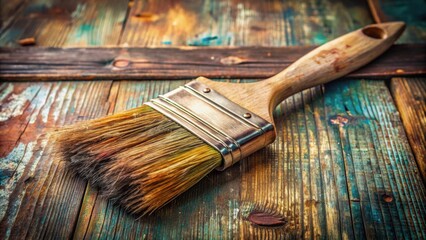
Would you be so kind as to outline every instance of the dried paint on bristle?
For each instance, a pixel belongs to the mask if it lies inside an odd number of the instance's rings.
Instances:
[[[79,123],[61,130],[56,135],[56,149],[62,159],[69,161],[69,167],[97,187],[104,196],[114,200],[129,211],[136,214],[143,214],[150,213],[167,203],[188,189],[210,172],[221,164],[222,159],[220,153],[185,129],[149,106],[144,106],[121,113],[94,120]]]

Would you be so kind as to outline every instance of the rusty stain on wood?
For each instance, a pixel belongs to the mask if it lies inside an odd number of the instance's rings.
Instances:
[[[393,201],[393,197],[391,195],[385,194],[382,196],[383,201],[385,201],[387,203],[391,203]]]
[[[253,212],[249,214],[248,219],[250,222],[254,224],[259,226],[270,227],[275,227],[282,226],[286,224],[286,220],[283,217],[279,216],[272,215],[268,213],[262,212]]]
[[[348,118],[346,118],[342,116],[337,116],[332,118],[331,117],[330,122],[333,124],[338,125],[342,127],[346,125],[349,121]]]

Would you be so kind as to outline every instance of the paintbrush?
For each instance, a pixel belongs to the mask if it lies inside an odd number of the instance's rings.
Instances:
[[[315,49],[278,74],[266,80],[252,83],[235,83],[217,82],[201,77],[177,89],[150,101],[137,108],[113,115],[72,125],[59,130],[56,135],[56,148],[61,158],[69,162],[69,168],[99,188],[101,193],[133,213],[142,214],[151,213],[187,190],[214,169],[223,170],[274,141],[276,134],[272,113],[276,106],[286,98],[302,90],[337,79],[370,62],[389,48],[404,30],[404,23],[400,22],[370,25],[340,37]]]

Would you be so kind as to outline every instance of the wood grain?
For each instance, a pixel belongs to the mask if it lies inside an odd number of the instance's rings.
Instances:
[[[275,143],[224,172],[213,173],[190,190],[156,213],[138,220],[101,198],[90,188],[85,197],[92,200],[85,205],[91,212],[90,218],[79,219],[78,236],[92,237],[171,238],[178,236],[182,238],[238,239],[253,238],[351,238],[410,236],[423,236],[423,232],[411,234],[413,224],[424,226],[422,215],[411,215],[413,211],[403,212],[401,206],[408,207],[406,195],[389,204],[384,202],[383,194],[396,195],[408,186],[401,183],[402,175],[394,171],[403,166],[396,163],[396,150],[385,142],[391,137],[376,129],[388,128],[391,123],[399,126],[397,134],[391,139],[401,146],[398,152],[409,152],[400,123],[377,118],[395,115],[395,109],[391,104],[390,94],[383,81],[363,81],[359,81],[330,84],[324,88],[318,87],[293,96],[280,105],[276,112],[276,120],[280,134]],[[170,82],[154,81],[125,81],[120,84],[116,107],[117,111],[133,107],[174,87]],[[124,44],[156,45],[165,31],[150,27],[152,23],[136,24],[129,19],[130,29],[124,31]],[[281,40],[280,45],[294,45],[306,41],[316,42],[314,38],[303,38],[303,28],[286,19],[289,28],[286,42]],[[260,226],[250,221],[250,215],[262,213],[273,218],[283,219],[287,223],[279,227]],[[359,119],[372,118],[367,121],[354,121],[348,126],[344,125],[350,118],[347,108],[356,113]],[[419,210],[424,210],[422,192],[411,191],[406,194],[419,194],[412,198],[420,201],[415,207]],[[353,17],[359,21],[365,14],[355,6]],[[178,45],[185,44],[187,35],[174,35]],[[300,22],[304,22],[303,7],[299,7],[300,11],[294,12]],[[187,3],[177,3],[184,11],[195,12]],[[314,9],[328,8],[328,3],[320,2]],[[151,2],[142,9],[161,8]],[[413,181],[424,193],[422,185],[415,176]],[[340,26],[352,29],[347,22],[339,21]],[[272,39],[261,35],[264,39],[257,43],[264,44]],[[385,108],[371,112],[376,104]],[[402,172],[411,177],[415,175],[411,170]],[[142,15],[146,18],[152,17],[145,9]],[[412,155],[407,157],[406,161],[413,164]],[[207,28],[203,23],[193,28]],[[241,31],[245,37],[249,30]],[[377,95],[383,95],[383,99],[376,99]],[[191,226],[189,231],[181,226]],[[157,23],[164,27],[167,22]],[[359,133],[355,126],[364,130]],[[352,158],[351,148],[356,155]],[[319,24],[326,22],[323,17]],[[146,32],[138,36],[137,32]],[[345,133],[350,128],[350,134]]]
[[[414,153],[416,157],[421,176],[426,183],[426,110],[426,82],[424,78],[412,78],[408,79],[402,78],[393,78],[391,82],[391,90],[397,106],[409,140]]]
[[[0,34],[4,29],[8,27],[10,23],[12,23],[16,16],[16,11],[20,11],[21,7],[25,4],[25,0],[10,1],[6,0],[2,0],[1,2],[0,0],[0,5],[2,6],[0,10]]]
[[[319,1],[302,1],[292,0],[283,2],[277,1],[247,1],[223,0],[219,1],[209,0],[193,2],[167,0],[159,2],[155,1],[135,0],[125,27],[121,41],[121,45],[126,46],[190,46],[285,46],[322,44],[347,32],[348,29],[354,29],[358,26],[366,25],[371,22],[366,2],[356,2],[344,1],[336,2],[323,0]],[[357,21],[350,21],[355,16],[350,16],[349,13],[356,16]]]
[[[18,11],[14,12],[13,21],[9,24],[1,31],[0,40],[0,46],[14,47],[19,46],[18,40],[26,38],[35,38],[35,46],[86,46],[113,45],[117,44],[126,15],[128,6],[128,0],[111,0],[91,1],[81,0],[75,1],[53,0],[42,0],[38,1],[24,1]]]
[[[106,99],[112,81],[105,81],[101,82],[23,83],[2,83],[2,114],[14,111],[0,123],[2,140],[2,160],[2,172],[7,172],[6,178],[2,178],[2,190],[0,236],[7,238],[44,238],[58,236],[70,237],[73,233],[72,226],[63,227],[64,222],[74,222],[77,218],[82,195],[85,185],[83,181],[70,175],[62,162],[55,162],[51,148],[54,143],[44,134],[58,125],[68,124],[77,120],[100,116],[105,114],[105,110],[108,106]],[[96,111],[92,110],[96,107]]]
[[[302,47],[238,47],[234,48],[194,47],[166,48],[32,48],[0,48],[0,79],[17,81],[40,80],[79,80],[126,79],[188,79],[203,76],[211,78],[267,78],[287,67],[314,48],[312,45]],[[350,78],[388,78],[394,76],[413,76],[426,74],[426,44],[403,44],[393,46],[389,51],[370,64],[346,76]]]
[[[423,181],[426,183],[426,151],[425,142],[426,130],[425,126],[426,116],[424,107],[425,103],[426,93],[424,85],[421,79],[417,78],[392,78],[390,84],[393,96],[396,103],[401,114],[401,117],[418,164]],[[426,30],[424,18],[424,13],[420,10],[426,7],[425,1],[412,1],[408,2],[396,0],[369,1],[371,9],[375,9],[379,13],[375,21],[382,21],[403,20],[407,22],[407,30],[400,40],[400,42],[409,43],[422,43],[426,41]]]
[[[74,177],[60,164],[54,164],[50,148],[53,143],[41,140],[40,134],[54,127],[80,120],[96,117],[138,106],[149,99],[183,84],[190,79],[174,81],[165,80],[78,82],[73,81],[57,82],[53,81],[43,82],[4,83],[0,85],[1,119],[8,119],[2,122],[0,134],[2,157],[0,161],[2,174],[0,179],[1,209],[0,238],[64,238],[197,239],[356,238],[425,238],[426,190],[420,180],[411,150],[398,113],[384,81],[360,80],[343,81],[316,87],[290,97],[278,106],[274,115],[279,133],[277,141],[224,172],[214,172],[187,192],[156,213],[139,219],[130,215],[102,197],[82,180]],[[128,18],[120,46],[138,46],[224,45],[240,46],[249,45],[280,46],[321,44],[335,37],[372,22],[365,2],[353,1],[225,1],[227,0],[191,2],[136,1],[131,12],[141,9],[140,18],[156,19],[150,13],[177,12],[151,23]],[[71,36],[67,30],[51,33],[56,38],[42,43],[47,46],[60,46],[67,38],[67,45],[80,44],[81,38]],[[33,22],[38,29],[51,24],[40,25],[35,19],[22,31],[17,23],[12,25],[20,35],[13,38],[14,31],[8,30],[0,36],[3,42],[15,43],[15,39],[27,36]],[[259,226],[259,219],[253,221],[253,214],[283,220],[286,224],[278,226]],[[89,36],[101,38],[94,41],[100,44],[111,41],[104,35],[91,32]],[[196,24],[180,24],[187,16],[195,16]],[[180,21],[174,28],[171,24],[176,17]],[[110,32],[111,25],[107,25],[101,32]],[[113,40],[119,34],[114,29]]]

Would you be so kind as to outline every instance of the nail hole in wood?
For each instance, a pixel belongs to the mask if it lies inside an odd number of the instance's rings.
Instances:
[[[140,12],[135,14],[134,13],[134,18],[135,17],[143,21],[148,22],[154,22],[158,20],[159,16],[155,14],[148,12]]]
[[[386,38],[386,32],[382,29],[378,27],[372,26],[371,27],[367,27],[363,29],[362,28],[362,33],[371,38],[378,39],[382,39]]]
[[[18,40],[18,43],[22,46],[31,46],[36,44],[36,41],[34,37],[29,37],[31,38],[26,38]]]
[[[384,201],[388,203],[391,203],[393,200],[393,196],[386,194],[385,194],[382,196],[383,200]]]

